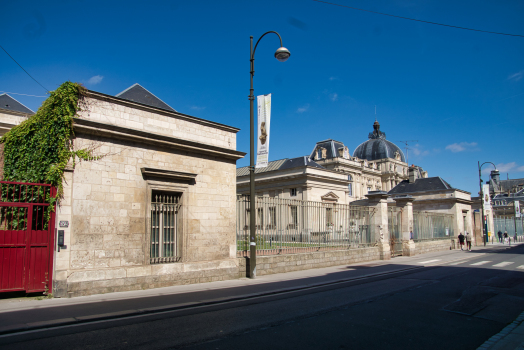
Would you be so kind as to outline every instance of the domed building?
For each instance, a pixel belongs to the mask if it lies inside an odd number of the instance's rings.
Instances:
[[[353,153],[353,157],[370,161],[379,160],[389,158],[399,160],[406,163],[406,160],[404,155],[400,148],[390,141],[386,140],[386,134],[380,130],[380,124],[376,120],[373,125],[374,131],[369,133],[368,140],[359,145]]]

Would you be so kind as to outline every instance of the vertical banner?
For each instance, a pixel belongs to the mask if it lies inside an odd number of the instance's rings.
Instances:
[[[516,218],[520,218],[521,216],[520,207],[520,203],[518,199],[517,198],[514,202],[515,216]]]
[[[271,106],[271,94],[263,95],[257,96],[258,118],[258,126],[257,149],[257,155],[256,168],[268,167],[269,140],[270,136],[270,128]]]
[[[487,210],[491,210],[491,204],[489,192],[489,184],[483,184],[482,191],[483,194],[482,199],[483,206],[485,211]]]

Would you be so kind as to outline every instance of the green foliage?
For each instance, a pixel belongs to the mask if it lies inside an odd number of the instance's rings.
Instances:
[[[34,115],[19,125],[13,128],[0,139],[0,143],[4,143],[4,180],[10,181],[52,184],[57,188],[57,195],[53,197],[47,193],[45,200],[50,206],[45,216],[48,220],[55,204],[63,197],[63,175],[68,163],[75,164],[76,158],[87,161],[100,159],[92,155],[92,150],[84,149],[74,151],[72,140],[74,136],[73,127],[73,121],[77,112],[81,110],[80,106],[85,89],[77,83],[68,82],[63,83],[57,90],[53,91]]]

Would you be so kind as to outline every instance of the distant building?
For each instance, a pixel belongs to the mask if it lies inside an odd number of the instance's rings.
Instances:
[[[0,136],[2,136],[13,127],[20,124],[22,121],[26,120],[29,116],[34,115],[33,111],[9,95],[5,93],[0,95]]]
[[[256,195],[317,201],[333,201],[346,204],[357,200],[364,199],[369,192],[379,190],[389,190],[408,177],[408,167],[403,152],[394,144],[386,139],[385,133],[380,130],[380,124],[376,120],[373,126],[373,132],[369,133],[368,140],[360,144],[355,150],[351,157],[348,147],[342,142],[330,139],[317,142],[309,156],[290,158],[270,162],[268,168],[255,168]],[[237,168],[237,194],[249,194],[249,167]]]

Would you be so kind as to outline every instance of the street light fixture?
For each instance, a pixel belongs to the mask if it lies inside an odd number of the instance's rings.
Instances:
[[[254,65],[254,58],[256,49],[261,39],[266,35],[270,33],[276,34],[280,40],[280,46],[276,51],[274,55],[277,60],[284,63],[290,56],[289,50],[284,47],[283,48],[281,36],[275,31],[268,31],[261,36],[253,48],[253,36],[250,36],[250,60],[251,64],[250,75],[250,93],[249,97],[250,103],[250,164],[249,168],[250,172],[250,202],[249,206],[250,210],[250,244],[249,267],[249,278],[256,278],[256,228],[255,224],[256,220],[255,211],[256,202],[255,197],[255,171],[254,150],[255,146],[254,135],[254,91],[253,87]]]
[[[480,162],[478,162],[479,175],[479,179],[480,193],[479,191],[481,201],[480,202],[481,207],[482,211],[482,226],[484,237],[484,246],[486,246],[488,238],[487,235],[487,218],[485,218],[484,208],[483,201],[483,195],[482,186],[483,182],[481,176],[481,169],[483,165],[488,163],[493,165],[495,169],[496,170],[497,170],[496,165],[491,162],[485,162],[481,165],[480,166]]]

